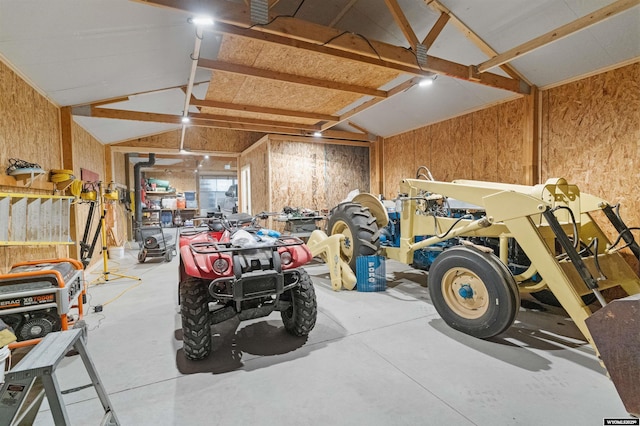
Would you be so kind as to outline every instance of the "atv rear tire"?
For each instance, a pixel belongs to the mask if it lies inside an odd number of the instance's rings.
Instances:
[[[281,317],[287,332],[295,336],[304,336],[308,335],[315,325],[317,317],[317,304],[315,292],[312,282],[308,274],[304,270],[300,269],[300,280],[298,286],[286,292],[283,298],[291,300],[291,306],[286,310],[281,312]]]
[[[209,354],[211,350],[211,331],[209,311],[208,307],[209,297],[208,289],[205,281],[192,277],[188,277],[179,285],[179,293],[181,304],[181,310],[183,337],[183,346],[185,354],[188,359],[195,360],[206,358]]]
[[[340,204],[331,210],[328,225],[329,235],[339,234],[343,234],[345,238],[341,245],[341,256],[344,261],[348,263],[352,270],[356,273],[356,257],[361,256],[375,255],[378,250],[380,245],[378,227],[376,223],[376,218],[371,215],[370,210],[357,203],[347,202]]]

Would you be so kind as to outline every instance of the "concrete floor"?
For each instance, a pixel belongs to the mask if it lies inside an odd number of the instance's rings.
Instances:
[[[425,273],[392,261],[387,262],[388,291],[382,293],[332,292],[325,265],[316,263],[307,268],[316,288],[319,313],[316,327],[307,338],[294,338],[285,332],[278,314],[240,324],[235,320],[215,327],[214,353],[202,362],[187,361],[183,355],[177,295],[178,258],[167,264],[157,258],[138,265],[135,250],[126,250],[124,259],[110,263],[110,271],[142,277],[142,281],[121,279],[89,286],[89,304],[104,305],[104,312],[85,315],[89,328],[88,348],[122,425],[540,425],[602,425],[604,417],[629,418],[614,388],[597,361],[592,350],[563,311],[545,312],[522,308],[514,326],[499,338],[484,342],[452,330],[441,320],[429,300]],[[74,425],[97,425],[103,412],[93,387],[65,395],[66,407]],[[68,389],[89,383],[78,356],[64,359],[57,373],[62,389]],[[36,420],[37,426],[54,424],[45,402]],[[103,267],[99,265],[86,279],[95,281]]]

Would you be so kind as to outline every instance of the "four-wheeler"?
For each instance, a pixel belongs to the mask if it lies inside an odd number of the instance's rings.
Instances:
[[[520,306],[520,293],[542,294],[544,299],[562,306],[602,359],[612,377],[619,374],[622,378],[640,374],[640,339],[612,338],[614,329],[627,330],[619,335],[640,336],[640,279],[618,251],[628,246],[636,257],[640,257],[640,249],[633,236],[634,228],[627,228],[616,209],[603,199],[584,193],[562,178],[550,179],[543,184],[531,186],[464,180],[449,182],[434,181],[426,168],[420,167],[416,179],[402,179],[396,203],[384,204],[371,194],[360,194],[351,201],[342,203],[332,210],[328,222],[328,233],[345,235],[340,252],[344,261],[354,265],[356,257],[380,252],[388,258],[428,270],[428,288],[432,303],[445,322],[454,329],[484,339],[499,335],[512,325]],[[619,234],[612,244],[594,218],[598,211],[602,213]],[[618,393],[634,395],[632,412],[640,412],[640,386],[637,381]],[[621,312],[613,313],[607,305],[611,298],[616,300],[609,304]],[[605,345],[615,353],[605,354]],[[618,299],[621,293],[630,296]]]
[[[181,308],[184,353],[188,359],[196,360],[206,358],[211,351],[211,326],[236,317],[241,321],[268,316],[274,311],[280,311],[285,330],[295,336],[307,336],[315,325],[317,313],[316,295],[310,277],[302,267],[313,258],[308,248],[300,239],[293,237],[281,237],[258,226],[256,217],[240,213],[227,216],[202,219],[208,226],[182,230],[180,237],[179,301]]]

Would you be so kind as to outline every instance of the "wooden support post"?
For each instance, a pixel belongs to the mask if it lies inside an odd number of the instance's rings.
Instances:
[[[541,103],[539,100],[539,92],[536,86],[531,86],[531,93],[525,96],[526,100],[525,113],[525,126],[523,146],[524,148],[524,165],[525,185],[533,185],[539,183],[540,157],[539,153],[540,145],[540,111]]]
[[[377,137],[376,140],[371,143],[369,149],[370,177],[370,192],[373,194],[384,194],[383,175],[383,151],[382,147],[383,141],[383,137]]]
[[[62,169],[69,170],[74,170],[72,129],[73,123],[71,107],[60,107],[60,125],[61,157]],[[80,248],[78,240],[77,224],[78,222],[78,209],[74,206],[70,215],[70,237],[72,241],[76,241],[74,245],[67,248],[67,256],[76,259],[80,260]]]

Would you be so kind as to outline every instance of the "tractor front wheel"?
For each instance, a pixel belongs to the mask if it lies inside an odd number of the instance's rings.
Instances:
[[[317,304],[315,292],[312,282],[308,274],[304,270],[300,269],[299,285],[284,294],[283,299],[291,301],[291,306],[280,313],[286,330],[291,334],[295,336],[304,336],[308,335],[315,325],[317,317]]]
[[[188,359],[195,360],[206,358],[209,354],[211,350],[211,331],[209,309],[208,310],[209,295],[207,286],[205,281],[192,277],[188,277],[180,283],[179,290],[179,294],[181,305],[181,313],[183,336],[183,346],[185,354]]]
[[[471,247],[455,247],[445,251],[437,257],[430,269],[428,276],[428,288],[433,305],[444,321],[453,328],[467,334],[484,339],[495,336],[503,332],[511,326],[519,309],[520,299],[517,285],[510,271],[493,253],[486,253]]]
[[[341,256],[344,261],[348,263],[352,270],[356,272],[356,257],[361,256],[375,255],[379,248],[379,236],[378,227],[376,223],[376,218],[371,215],[369,209],[357,203],[347,202],[340,204],[332,209],[328,222],[328,227],[329,235],[342,234],[346,237],[342,242],[341,247]]]

